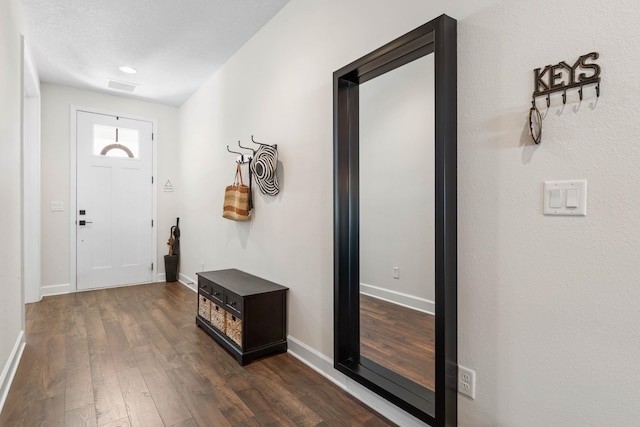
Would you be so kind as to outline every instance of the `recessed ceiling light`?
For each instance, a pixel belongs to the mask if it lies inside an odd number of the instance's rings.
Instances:
[[[122,66],[118,68],[123,72],[130,74],[134,74],[138,71],[137,70],[131,67],[127,66]]]

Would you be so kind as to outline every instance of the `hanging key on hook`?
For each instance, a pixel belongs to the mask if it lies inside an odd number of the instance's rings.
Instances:
[[[542,118],[540,113],[536,105],[535,98],[532,101],[532,105],[529,112],[529,127],[530,135],[532,139],[535,144],[540,144],[541,140],[542,130]]]

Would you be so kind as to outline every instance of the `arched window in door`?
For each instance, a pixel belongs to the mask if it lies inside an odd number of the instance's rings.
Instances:
[[[132,129],[94,124],[93,135],[93,155],[118,158],[122,158],[139,159],[139,131],[136,129]]]
[[[134,156],[130,149],[127,146],[117,143],[113,144],[110,144],[106,146],[101,150],[100,155],[107,156],[109,156],[109,152],[112,150],[117,149],[121,150],[125,152],[129,158],[134,158]],[[123,157],[114,154],[110,156],[114,157]]]

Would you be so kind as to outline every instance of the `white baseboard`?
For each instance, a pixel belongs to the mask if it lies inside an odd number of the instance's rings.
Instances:
[[[24,331],[20,331],[13,349],[0,375],[0,412],[1,412],[5,403],[10,388],[15,375],[22,355],[25,347],[25,342]]]
[[[67,283],[68,284],[49,285],[41,287],[41,297],[51,296],[56,295],[67,294],[73,292],[71,284]]]
[[[362,283],[360,285],[360,289],[363,294],[397,304],[406,307],[433,315],[435,315],[435,302],[422,298],[399,292],[374,286]]]
[[[192,290],[192,291],[197,292],[197,281],[182,273],[179,273],[179,277],[178,278],[180,283]]]
[[[359,400],[391,421],[399,425],[407,427],[423,427],[428,425],[384,399],[338,371],[333,366],[333,360],[328,357],[291,336],[288,336],[288,353],[295,357]]]
[[[58,285],[50,285],[41,287],[41,299],[44,297],[71,293],[76,291],[72,289],[70,284],[60,284]],[[179,281],[184,285],[195,291],[198,291],[194,281],[187,276],[180,273],[179,276]],[[162,282],[166,281],[166,273],[160,273],[156,275],[156,282]],[[122,285],[125,286],[131,286],[129,285]]]
[[[179,272],[178,277],[178,281],[185,286],[195,292],[197,292],[197,286],[195,285],[195,281],[189,277]],[[160,273],[156,275],[156,282],[165,282],[166,280],[166,273]]]

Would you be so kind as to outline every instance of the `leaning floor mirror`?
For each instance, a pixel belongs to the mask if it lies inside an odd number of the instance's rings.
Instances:
[[[334,363],[336,369],[423,421],[433,426],[457,426],[457,343],[456,118],[456,20],[443,15],[334,72]]]

